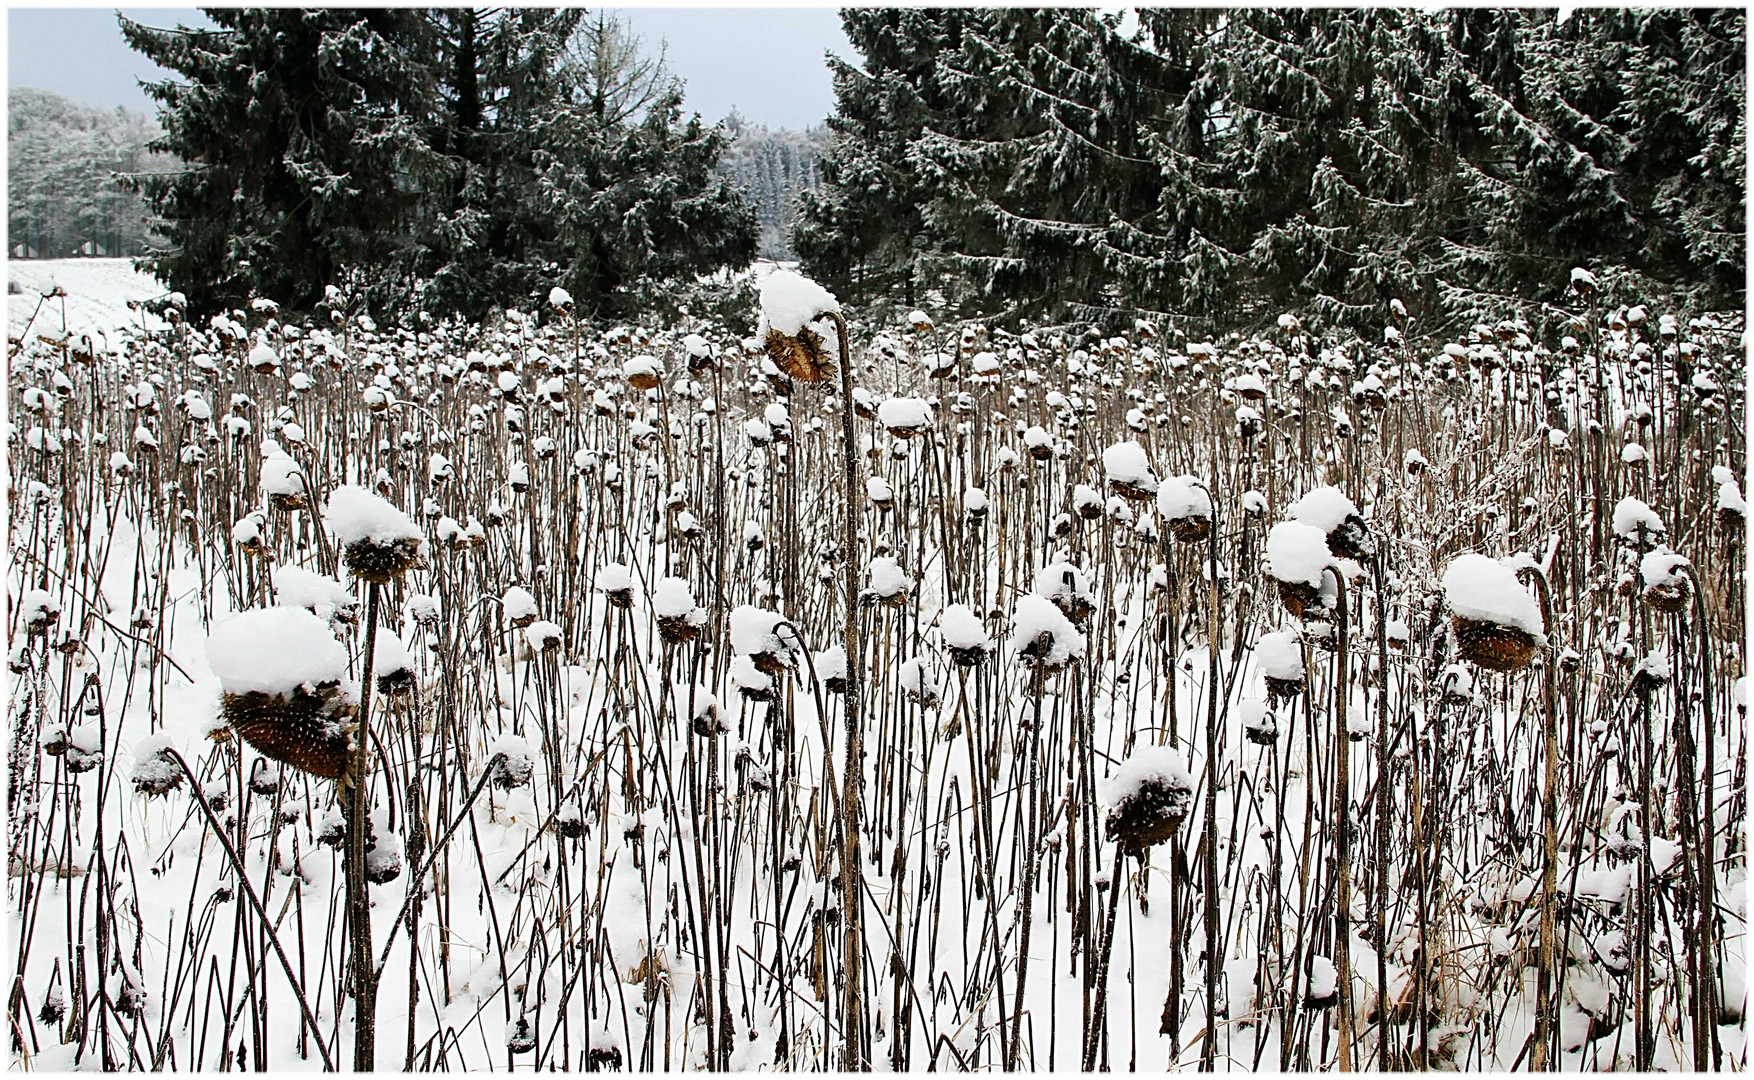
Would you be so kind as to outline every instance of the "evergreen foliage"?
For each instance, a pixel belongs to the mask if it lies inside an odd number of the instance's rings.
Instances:
[[[1068,308],[1074,315],[1151,306],[1160,269],[1153,253],[1164,245],[1157,167],[1148,147],[1149,131],[1136,118],[1161,113],[1170,101],[1166,66],[1149,62],[1138,47],[1114,34],[1115,18],[1088,10],[1004,9],[976,13],[955,48],[940,54],[940,75],[952,93],[977,99],[973,125],[930,125],[914,148],[913,161],[938,194],[923,214],[930,232],[951,239],[927,264],[941,282],[966,281],[971,294],[1007,301],[1006,313],[1041,315]]]
[[[1507,297],[1548,301],[1563,294],[1571,265],[1594,267],[1606,283],[1712,308],[1743,304],[1744,13],[1736,9],[1580,10],[1561,22],[1552,10],[1154,9],[1124,14],[1071,9],[844,10],[843,23],[863,65],[836,64],[835,143],[792,236],[808,270],[851,300],[915,305],[928,294],[955,313],[1036,320],[1118,320],[1123,310],[1157,311],[1207,324],[1262,323],[1289,309],[1341,324],[1377,322],[1393,297],[1424,319],[1469,319]]]
[[[319,9],[215,9],[216,30],[156,30],[121,19],[129,43],[180,77],[147,87],[161,106],[166,134],[154,146],[183,160],[182,170],[140,182],[168,240],[144,264],[203,310],[237,306],[260,294],[295,309],[310,309],[344,272],[359,283],[367,306],[378,313],[412,300],[429,310],[477,315],[492,305],[537,303],[555,284],[569,289],[583,314],[625,315],[641,283],[747,264],[755,248],[755,219],[731,186],[713,175],[726,135],[681,114],[681,88],[619,20],[574,9]]]
[[[1578,10],[1562,24],[1541,10],[1457,13],[1454,35],[1465,84],[1490,140],[1490,152],[1468,161],[1474,234],[1492,240],[1493,259],[1476,259],[1459,281],[1501,291],[1531,282],[1548,295],[1570,265],[1601,266],[1633,288],[1656,294],[1671,290],[1694,304],[1741,308],[1745,277],[1745,11],[1730,8]]]
[[[419,208],[418,188],[438,171],[437,155],[420,133],[419,120],[431,114],[435,72],[420,60],[431,51],[430,23],[410,9],[213,9],[205,12],[219,29],[158,31],[120,19],[128,43],[184,79],[148,84],[166,134],[153,147],[181,158],[183,169],[142,179],[141,188],[163,224],[168,245],[149,254],[144,265],[170,286],[187,294],[197,309],[240,307],[258,295],[296,309],[311,309],[343,267],[385,267],[393,278],[411,262],[409,228]]]
[[[910,152],[928,128],[951,134],[960,114],[951,92],[940,83],[939,54],[959,42],[963,26],[982,14],[969,8],[940,10],[865,8],[842,10],[842,22],[849,41],[866,59],[862,68],[830,57],[838,108],[827,124],[835,137],[832,151],[822,165],[823,187],[800,198],[801,216],[792,233],[793,246],[812,275],[843,297],[899,295],[909,304],[916,302],[916,261],[935,246],[926,231],[923,208],[933,193],[929,178],[911,161]]]

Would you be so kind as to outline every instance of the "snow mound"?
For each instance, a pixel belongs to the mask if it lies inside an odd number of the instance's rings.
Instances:
[[[927,402],[917,397],[887,399],[878,406],[878,419],[886,428],[910,431],[921,431],[931,427],[931,409]]]
[[[505,617],[509,621],[524,619],[533,619],[538,613],[538,607],[533,595],[521,587],[513,586],[506,590],[501,599],[501,603]]]
[[[407,539],[420,540],[425,535],[406,514],[379,496],[358,485],[343,485],[335,489],[329,496],[324,506],[323,517],[330,530],[344,546],[363,541],[386,545]]]
[[[131,778],[137,790],[150,794],[164,794],[181,785],[182,769],[175,759],[177,748],[169,736],[161,732],[141,740],[136,746]]]
[[[640,377],[662,378],[663,372],[656,357],[649,355],[638,355],[627,361],[622,370],[622,376],[625,381]]]
[[[789,337],[795,337],[801,328],[827,312],[840,312],[840,305],[833,294],[818,284],[793,271],[781,269],[770,273],[760,285],[760,303],[763,320],[767,327]]]
[[[1137,441],[1127,441],[1112,445],[1105,449],[1102,456],[1106,477],[1110,483],[1128,485],[1151,491],[1156,491],[1157,481],[1144,448]]]
[[[676,577],[665,577],[656,583],[651,596],[651,603],[655,616],[667,618],[681,618],[695,612],[696,606],[688,580]]]
[[[1735,481],[1731,480],[1720,485],[1716,501],[1716,507],[1720,512],[1727,511],[1731,513],[1745,516],[1746,505],[1739,486]]]
[[[382,677],[415,671],[416,664],[403,642],[395,634],[384,631],[377,635],[374,645],[373,667],[375,676]]]
[[[1317,589],[1321,587],[1323,570],[1334,561],[1327,543],[1327,530],[1306,522],[1293,520],[1280,523],[1269,532],[1265,547],[1266,568],[1275,579],[1291,584],[1303,584]]]
[[[1529,590],[1519,581],[1513,568],[1481,554],[1467,552],[1453,560],[1443,573],[1442,586],[1446,600],[1452,612],[1461,618],[1488,622],[1521,630],[1539,641],[1545,637],[1539,605]]]
[[[1209,495],[1198,479],[1191,475],[1171,477],[1164,480],[1157,493],[1156,504],[1159,514],[1168,522],[1190,518],[1210,518],[1212,514],[1212,503]]]
[[[528,645],[534,652],[542,652],[551,647],[558,647],[563,638],[563,631],[558,624],[545,620],[536,620],[523,630]]]
[[[334,579],[295,565],[279,565],[273,570],[272,577],[279,606],[310,610],[326,620],[338,612],[351,612],[359,604],[353,592]]]
[[[1658,549],[1645,555],[1640,564],[1641,577],[1646,587],[1657,587],[1678,586],[1685,578],[1682,570],[1693,565],[1686,557],[1666,549]]]
[[[992,641],[981,620],[969,606],[962,604],[953,604],[943,610],[939,617],[939,628],[946,647],[963,650],[974,649],[991,650]]]
[[[1642,675],[1655,684],[1665,684],[1672,678],[1673,670],[1668,655],[1660,647],[1651,649],[1639,662],[1635,669],[1635,680]]]
[[[495,770],[494,783],[498,786],[508,789],[527,784],[534,772],[535,754],[527,740],[515,734],[501,734],[491,740],[486,749],[487,760],[503,755],[503,759]]]
[[[1623,499],[1615,506],[1612,519],[1612,527],[1616,536],[1629,540],[1638,540],[1641,530],[1647,536],[1666,535],[1666,526],[1660,517],[1644,502],[1636,498],[1628,497]]]
[[[811,664],[817,677],[823,681],[843,679],[847,676],[846,652],[843,646],[837,645],[820,652],[812,653]]]
[[[1010,644],[1013,649],[1050,667],[1057,667],[1085,655],[1086,638],[1051,600],[1037,595],[1026,595],[1019,598],[1013,613]]]
[[[27,624],[47,625],[59,618],[62,608],[59,602],[45,590],[31,589],[24,593],[20,603],[20,615],[23,622]]]
[[[1296,635],[1286,632],[1273,632],[1262,635],[1255,648],[1255,657],[1264,676],[1276,680],[1295,682],[1306,677],[1300,646]]]
[[[880,556],[872,560],[867,569],[871,593],[877,598],[888,599],[907,592],[916,582],[903,570],[895,558],[886,556]]]
[[[304,484],[301,471],[296,461],[282,452],[265,456],[260,468],[260,485],[264,494],[294,497],[304,494]]]
[[[1072,563],[1063,561],[1049,564],[1036,573],[1033,590],[1035,595],[1060,604],[1083,602],[1094,603],[1094,596],[1087,576]]]
[[[768,654],[782,658],[788,657],[791,651],[786,640],[791,637],[790,630],[782,631],[783,616],[778,613],[743,604],[732,611],[729,617],[729,636],[734,653],[740,655]]]
[[[412,593],[407,597],[405,608],[409,617],[417,623],[435,622],[440,615],[440,605],[436,598],[428,594]]]
[[[1324,534],[1334,532],[1349,516],[1358,515],[1357,507],[1350,498],[1334,486],[1323,486],[1311,490],[1288,508],[1287,515],[1290,519],[1319,528]]]
[[[207,643],[207,661],[227,694],[239,695],[255,692],[285,697],[301,686],[313,686],[327,682],[345,682],[348,676],[349,655],[325,622],[303,608],[280,607],[243,612],[214,626]]]
[[[603,592],[620,592],[632,590],[634,582],[632,571],[623,563],[607,563],[598,570],[595,580],[596,589]]]
[[[738,655],[733,658],[728,670],[728,676],[740,692],[760,697],[770,694],[774,685],[772,677],[758,669],[748,655]],[[822,675],[825,680],[830,676]]]
[[[1108,779],[1101,796],[1102,803],[1106,809],[1115,809],[1136,796],[1145,785],[1151,784],[1192,793],[1195,784],[1180,753],[1169,746],[1146,746],[1137,748]]]
[[[939,697],[939,685],[937,675],[927,663],[919,657],[914,657],[904,661],[897,674],[900,687],[904,693],[928,706],[936,703]]]

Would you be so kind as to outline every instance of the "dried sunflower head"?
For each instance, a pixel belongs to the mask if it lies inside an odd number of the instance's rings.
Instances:
[[[774,328],[769,328],[764,344],[765,352],[779,370],[789,378],[803,382],[819,382],[834,373],[835,367],[826,350],[823,337],[808,325],[800,327],[796,336],[787,335]]]

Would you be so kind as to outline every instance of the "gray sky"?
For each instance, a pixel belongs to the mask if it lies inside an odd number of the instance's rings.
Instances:
[[[829,8],[636,8],[620,9],[653,52],[666,41],[669,69],[687,81],[685,107],[714,122],[737,107],[750,122],[775,127],[802,127],[821,122],[833,109],[833,92],[823,52],[857,58],[841,29],[837,10]],[[48,88],[82,101],[149,112],[153,108],[135,81],[163,78],[165,73],[125,44],[110,8],[14,8],[8,10],[9,85]],[[130,18],[153,25],[209,25],[197,9],[162,9],[119,9]]]

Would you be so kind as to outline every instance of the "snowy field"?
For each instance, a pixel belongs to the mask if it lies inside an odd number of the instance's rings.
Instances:
[[[129,302],[162,298],[167,290],[148,275],[135,270],[129,258],[76,258],[7,261],[7,281],[21,291],[7,291],[8,337],[18,337],[29,324],[33,335],[63,336],[95,332],[111,335],[122,328],[139,326],[143,315],[127,306]],[[42,299],[57,287],[66,291],[66,298]],[[155,316],[147,316],[147,327],[157,329],[164,325]]]
[[[11,350],[9,919],[15,1068],[318,1069],[358,1064],[360,990],[374,990],[377,1068],[1125,1070],[1525,1069],[1745,1068],[1746,800],[1740,327],[1602,312],[1570,341],[1506,325],[1444,340],[1316,341],[1296,327],[1202,342],[1145,322],[1106,337],[849,320],[854,411],[846,446],[832,298],[769,269],[757,337],[702,323],[587,327],[550,308],[474,323],[375,325],[349,309],[281,322],[270,305],[195,331],[126,308],[163,291],[118,259],[9,264],[11,334],[53,283],[67,288],[67,330],[102,332],[109,350],[87,364],[46,339]]]

